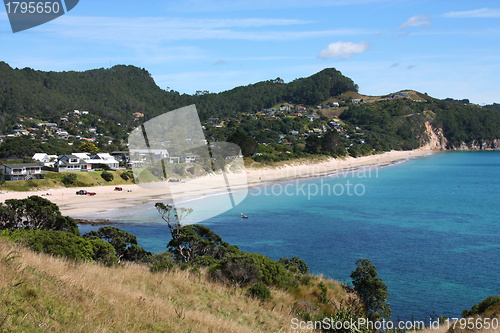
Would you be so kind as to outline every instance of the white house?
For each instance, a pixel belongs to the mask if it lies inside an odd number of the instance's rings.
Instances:
[[[98,164],[102,164],[106,165],[112,169],[117,169],[119,166],[119,161],[118,161],[112,156],[108,153],[98,153],[94,155],[91,155],[88,159],[84,160],[94,166]]]
[[[45,166],[53,167],[55,162],[57,161],[58,156],[56,155],[49,155],[45,153],[35,153],[32,158],[32,159],[40,162]]]
[[[5,164],[0,166],[0,167],[4,174],[6,179],[11,180],[22,180],[35,179],[39,179],[43,178],[42,174],[41,166],[37,164],[31,163],[21,163],[19,164]]]
[[[192,163],[196,162],[196,160],[200,158],[200,156],[195,154],[189,153],[185,154],[180,156],[180,162],[188,164],[188,163]]]
[[[91,164],[86,162],[86,161],[73,154],[68,155],[64,155],[60,157],[55,164],[58,172],[63,172],[74,171],[72,172],[81,171],[86,171],[91,170]]]

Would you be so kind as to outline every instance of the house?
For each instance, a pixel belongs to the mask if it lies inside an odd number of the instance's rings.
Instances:
[[[28,135],[30,134],[29,131],[28,131],[24,129],[15,129],[13,130],[15,135],[17,136]]]
[[[185,163],[187,164],[196,162],[200,157],[200,156],[195,154],[189,153],[183,155],[181,155],[180,158],[179,157],[181,163]]]
[[[54,166],[56,167],[58,172],[77,171],[87,171],[91,170],[91,164],[86,162],[86,161],[73,154],[68,155],[64,155],[58,158],[58,159]]]
[[[41,167],[39,164],[33,163],[22,163],[18,164],[5,164],[0,166],[0,170],[2,170],[5,176],[4,176],[6,180],[18,180],[39,179],[43,179]]]
[[[293,131],[290,131],[290,135],[296,136],[299,135],[299,131],[295,130],[291,130]]]
[[[93,155],[92,155],[87,159],[85,159],[86,162],[91,164],[94,168],[95,167],[99,164],[107,165],[109,168],[113,169],[117,169],[119,166],[119,162],[112,156],[108,153],[98,153]]]
[[[352,103],[356,103],[354,104],[359,103],[361,102],[361,99],[352,99]]]
[[[331,106],[334,107],[339,107],[339,103],[337,102],[333,102]]]
[[[38,161],[44,166],[46,166],[53,167],[55,162],[57,161],[57,155],[49,155],[45,153],[35,153],[32,158],[33,160]]]
[[[128,151],[113,151],[112,153],[111,151],[111,156],[113,156],[117,161],[128,162],[130,159],[130,152]]]

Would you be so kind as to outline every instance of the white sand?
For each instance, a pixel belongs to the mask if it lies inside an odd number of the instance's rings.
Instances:
[[[220,184],[225,184],[222,175],[210,175],[184,181],[177,183],[159,184],[149,184],[149,188],[136,185],[121,185],[124,191],[114,191],[114,186],[102,186],[85,188],[60,188],[41,191],[19,192],[5,192],[0,195],[0,202],[9,199],[21,199],[33,195],[43,196],[58,205],[63,215],[73,216],[117,209],[121,209],[151,202],[168,202],[172,197],[171,193],[179,197],[200,197],[214,192],[228,190]],[[244,173],[231,176],[230,184],[234,190],[243,186],[255,186],[270,182],[300,178],[318,177],[363,167],[376,167],[388,165],[413,157],[425,156],[433,153],[433,151],[420,149],[411,151],[393,151],[378,155],[367,156],[358,158],[331,159],[315,164],[288,165],[276,168],[246,169],[246,178]],[[98,193],[94,196],[81,196],[75,194],[78,189],[82,189]]]

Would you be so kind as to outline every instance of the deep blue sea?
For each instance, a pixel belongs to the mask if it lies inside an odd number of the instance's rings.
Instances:
[[[236,208],[203,222],[229,243],[238,245],[242,251],[261,253],[272,258],[298,256],[307,262],[312,273],[321,274],[343,282],[350,282],[350,273],[356,266],[356,259],[367,258],[377,266],[379,275],[388,286],[393,319],[428,319],[430,315],[460,316],[462,311],[489,296],[500,295],[500,152],[445,152],[378,169],[365,169],[333,176],[272,184],[250,189],[247,198]],[[129,212],[116,219],[124,224],[119,227],[136,235],[140,245],[150,251],[164,251],[169,238],[169,232],[155,210],[142,207]],[[207,206],[217,203],[213,196],[207,199]],[[96,227],[80,226],[80,230],[84,232]],[[248,219],[239,218],[242,212],[248,215]]]

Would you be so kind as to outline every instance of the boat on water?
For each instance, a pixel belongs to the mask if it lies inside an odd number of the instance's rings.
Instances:
[[[247,219],[248,217],[248,216],[242,213],[241,214],[241,218]]]

